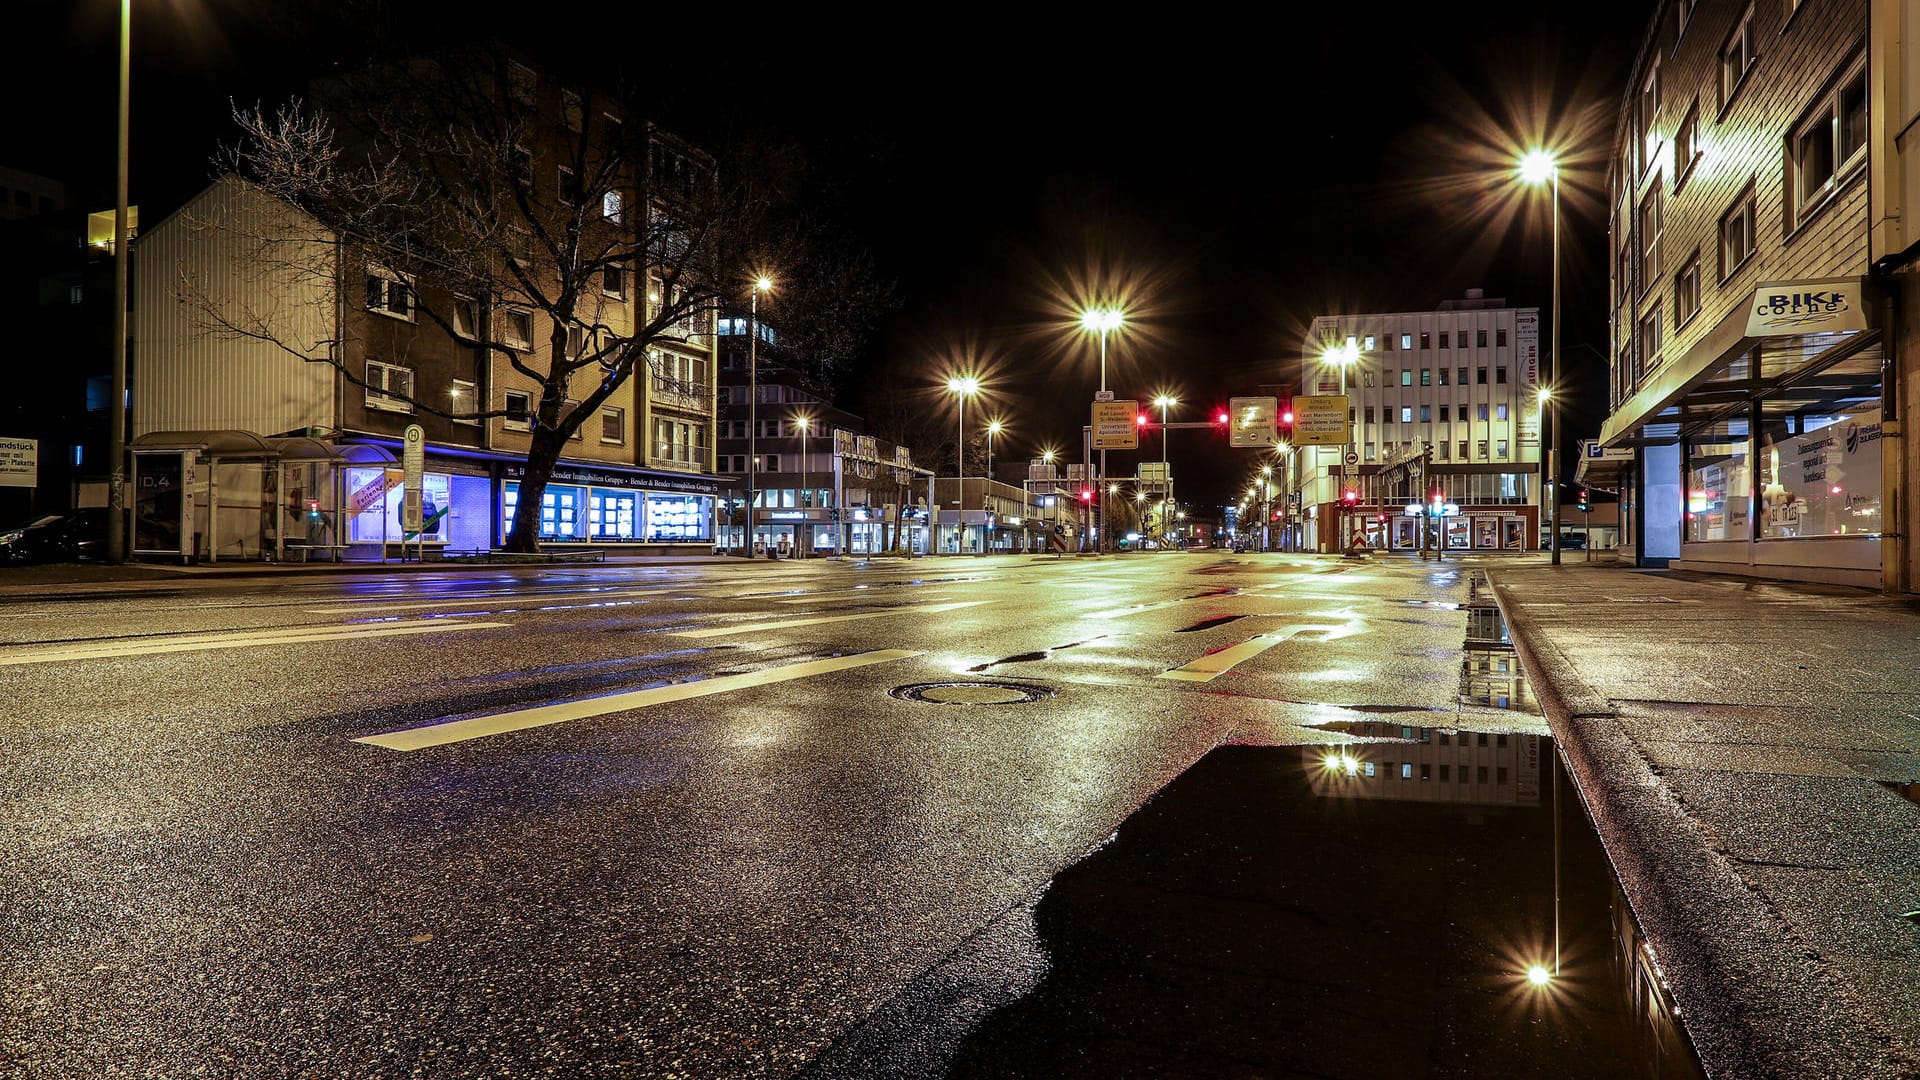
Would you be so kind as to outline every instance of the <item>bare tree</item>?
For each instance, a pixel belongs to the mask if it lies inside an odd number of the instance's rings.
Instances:
[[[621,386],[675,348],[706,352],[716,309],[739,306],[754,276],[791,269],[811,258],[805,219],[790,209],[801,167],[797,155],[759,144],[723,161],[648,124],[620,93],[541,85],[532,71],[496,50],[464,48],[437,56],[379,65],[323,83],[313,105],[235,109],[241,141],[221,156],[221,169],[298,212],[298,225],[260,231],[255,244],[260,272],[309,277],[317,287],[307,294],[358,303],[357,267],[365,262],[367,289],[388,288],[380,303],[405,306],[410,320],[464,340],[535,388],[529,416],[529,446],[507,550],[537,551],[541,497],[569,440]],[[303,341],[276,314],[205,302],[200,309],[214,332],[266,341],[305,362],[331,364],[353,385],[368,386],[341,334]],[[490,402],[453,403],[384,386],[369,388],[430,414],[469,421],[506,415]],[[833,318],[793,304],[790,319],[811,329],[827,363],[834,357]],[[493,333],[495,310],[512,314],[512,333]],[[832,266],[809,275],[831,296]]]

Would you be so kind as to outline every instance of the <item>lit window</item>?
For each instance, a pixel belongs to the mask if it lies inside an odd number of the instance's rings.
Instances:
[[[1399,383],[1403,386],[1413,386],[1412,380],[1413,374],[1412,369],[1401,369],[1400,374],[1401,378]]]
[[[1373,351],[1376,347],[1376,339],[1374,335],[1366,335],[1363,340],[1362,348],[1366,351]]]
[[[1655,52],[1642,84],[1636,105],[1636,125],[1643,169],[1650,167],[1655,159],[1658,150],[1657,119],[1660,96],[1659,54]]]
[[[1639,326],[1640,353],[1646,368],[1651,368],[1657,364],[1661,349],[1661,306],[1656,303],[1640,321]]]
[[[1675,131],[1675,183],[1676,191],[1685,182],[1700,154],[1698,143],[1698,103],[1696,99]]]
[[[480,408],[480,404],[477,397],[477,385],[470,380],[453,379],[450,388],[450,411],[456,413],[472,412]],[[479,420],[469,417],[456,417],[452,422],[457,424],[478,426]]]
[[[1505,404],[1501,404],[1496,407],[1495,418],[1503,422],[1509,418],[1509,405]]]
[[[1509,442],[1506,440],[1498,440],[1496,443],[1496,454],[1499,459],[1506,459],[1509,454]]]
[[[1413,410],[1412,406],[1403,406],[1400,411],[1400,419],[1402,423],[1413,423]]]
[[[1641,203],[1639,217],[1642,269],[1641,283],[1643,288],[1650,285],[1653,279],[1660,274],[1660,242],[1662,230],[1662,199],[1660,183],[1657,178],[1646,198]]]
[[[624,214],[623,201],[621,193],[617,191],[608,191],[602,195],[602,210],[604,219],[609,222],[617,224],[622,223]]]
[[[1404,333],[1400,335],[1400,349],[1407,350],[1412,348],[1412,335],[1409,333]]]
[[[1431,369],[1422,369],[1420,373],[1420,385],[1424,386],[1428,386],[1432,385],[1432,373]]]

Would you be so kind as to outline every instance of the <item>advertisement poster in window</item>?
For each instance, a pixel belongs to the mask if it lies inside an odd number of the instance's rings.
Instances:
[[[403,516],[405,499],[404,474],[399,470],[371,469],[348,469],[347,474],[349,528],[349,543],[421,542],[446,544],[447,515],[451,504],[450,476],[443,474],[425,474],[422,478],[421,514],[423,527],[417,537],[404,528]]]

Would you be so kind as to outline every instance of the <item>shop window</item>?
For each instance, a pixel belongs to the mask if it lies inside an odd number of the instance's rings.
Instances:
[[[1745,418],[1717,423],[1685,440],[1687,486],[1685,519],[1687,540],[1700,542],[1748,539],[1751,495],[1750,442]]]
[[[1761,537],[1779,539],[1879,534],[1883,526],[1881,490],[1881,416],[1875,399],[1821,405],[1809,413],[1802,402],[1762,402],[1762,426],[1758,457]]]

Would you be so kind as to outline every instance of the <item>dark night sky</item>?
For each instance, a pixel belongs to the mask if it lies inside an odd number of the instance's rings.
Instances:
[[[1278,6],[1263,16],[1196,11],[1191,24],[1115,11],[1106,25],[1029,10],[969,11],[965,22],[938,8],[855,26],[823,25],[816,9],[781,15],[703,6],[641,19],[617,5],[513,5],[511,18],[485,19],[483,5],[415,0],[136,0],[133,196],[153,213],[170,209],[206,180],[215,140],[230,137],[226,98],[280,100],[335,58],[353,58],[367,11],[399,12],[443,38],[448,26],[490,28],[556,63],[624,71],[658,90],[660,121],[702,139],[760,127],[796,136],[840,197],[840,220],[867,245],[903,300],[874,347],[869,368],[930,386],[963,356],[982,368],[994,392],[978,414],[1004,414],[1012,433],[995,451],[1004,465],[1047,443],[1076,451],[1097,374],[1090,340],[1070,330],[1075,299],[1125,290],[1133,325],[1111,341],[1109,385],[1125,397],[1170,389],[1198,407],[1287,378],[1308,321],[1322,312],[1424,310],[1475,285],[1520,305],[1549,306],[1548,200],[1510,180],[1511,157],[1550,134],[1566,149],[1562,280],[1567,366],[1575,374],[1566,435],[1592,435],[1604,411],[1602,362],[1605,337],[1604,167],[1624,77],[1652,3]],[[0,74],[11,108],[0,163],[61,177],[103,207],[111,197],[116,11],[114,0],[28,0],[12,23],[15,47],[31,50]],[[1221,497],[1242,484],[1248,461],[1207,432],[1175,432],[1171,452],[1183,498]],[[928,390],[927,410],[951,425],[950,396]],[[531,26],[538,10],[565,12],[565,32]]]

